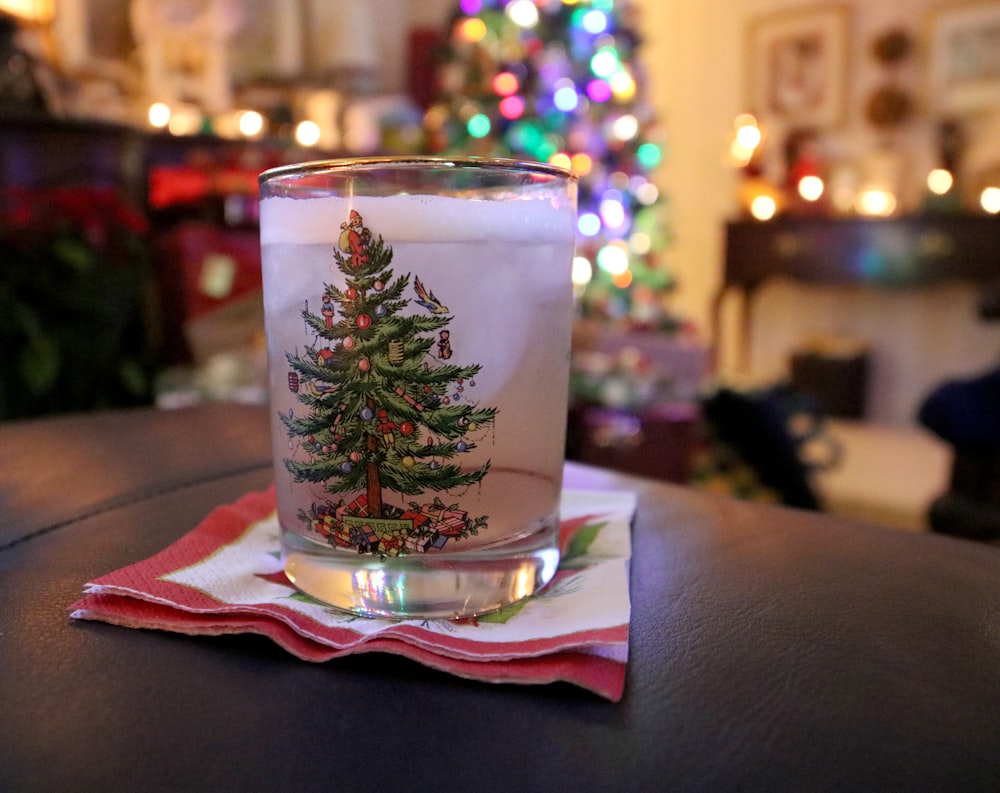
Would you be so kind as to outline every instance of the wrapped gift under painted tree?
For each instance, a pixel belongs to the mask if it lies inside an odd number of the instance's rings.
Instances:
[[[366,495],[360,495],[350,502],[317,506],[309,519],[310,527],[333,545],[344,548],[355,548],[362,553],[376,553],[395,556],[411,553],[420,553],[444,548],[450,539],[464,537],[477,533],[478,525],[465,512],[436,499],[432,502],[421,505],[412,504],[405,510],[389,505],[383,505],[383,515],[378,517],[369,515]]]

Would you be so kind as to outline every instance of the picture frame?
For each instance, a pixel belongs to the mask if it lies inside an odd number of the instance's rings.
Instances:
[[[130,67],[129,62],[134,53],[135,41],[132,34],[128,3],[123,3],[118,0],[76,0],[76,2],[59,4],[59,13],[54,16],[52,33],[61,58],[61,69],[70,74],[108,75],[126,80]]]
[[[305,67],[305,22],[301,3],[287,0],[240,0],[240,23],[229,43],[229,72],[234,86],[252,85],[261,81],[289,80],[301,75]]]
[[[302,22],[300,3],[287,0],[75,0],[61,5],[52,29],[61,57],[63,71],[78,80],[99,78],[119,83],[131,94],[140,93],[169,102],[193,102],[213,114],[227,110],[232,103],[233,89],[265,81],[291,80],[302,72]]]
[[[935,114],[946,116],[971,112],[1000,104],[1000,4],[992,0],[966,0],[957,4],[944,6],[933,11],[930,16],[928,43],[928,105]]]
[[[757,115],[766,123],[779,124],[786,128],[827,128],[839,125],[843,121],[849,62],[848,46],[849,16],[847,7],[840,4],[823,4],[765,14],[751,20],[747,31],[745,68],[748,110]]]

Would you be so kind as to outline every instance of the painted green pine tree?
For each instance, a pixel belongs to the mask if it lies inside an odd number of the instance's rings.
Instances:
[[[351,222],[342,224],[341,246],[334,246],[333,258],[346,280],[344,287],[324,284],[320,313],[310,311],[307,303],[301,315],[315,343],[306,346],[303,355],[286,353],[305,413],[291,412],[281,417],[290,438],[295,438],[306,459],[285,459],[285,465],[297,482],[321,483],[330,494],[365,493],[369,517],[389,516],[395,510],[383,501],[385,489],[409,496],[427,491],[445,491],[479,482],[489,471],[490,461],[468,471],[455,459],[477,447],[471,434],[493,425],[497,410],[447,396],[463,383],[473,384],[481,366],[444,363],[451,355],[447,327],[453,318],[415,276],[413,285],[416,301],[406,296],[411,274],[393,277],[392,248],[361,225],[361,217],[352,211]],[[416,310],[407,310],[411,302],[418,304]]]

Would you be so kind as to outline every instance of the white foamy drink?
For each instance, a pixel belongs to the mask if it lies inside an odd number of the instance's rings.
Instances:
[[[396,195],[392,196],[265,197],[261,204],[261,238],[277,498],[286,571],[299,588],[331,604],[368,614],[451,616],[490,610],[523,596],[551,577],[557,562],[558,506],[564,449],[572,301],[571,272],[574,232],[573,202],[547,199],[473,200],[444,196]],[[456,587],[467,593],[462,604],[454,603]]]

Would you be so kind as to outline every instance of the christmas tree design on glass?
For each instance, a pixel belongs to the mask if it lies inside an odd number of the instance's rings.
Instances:
[[[283,462],[296,483],[320,483],[327,496],[299,513],[299,518],[333,546],[384,556],[434,551],[487,529],[488,516],[471,517],[450,495],[480,482],[489,472],[490,460],[466,470],[460,458],[473,450],[493,427],[497,408],[478,406],[467,397],[482,366],[447,363],[452,356],[449,310],[416,275],[393,276],[392,249],[380,236],[374,239],[359,213],[352,209],[332,255],[336,266],[345,278],[344,287],[323,284],[320,313],[311,312],[307,302],[302,314],[308,339],[303,354],[285,352],[289,365],[288,386],[305,409],[300,415],[294,408],[280,418],[297,453]]]

